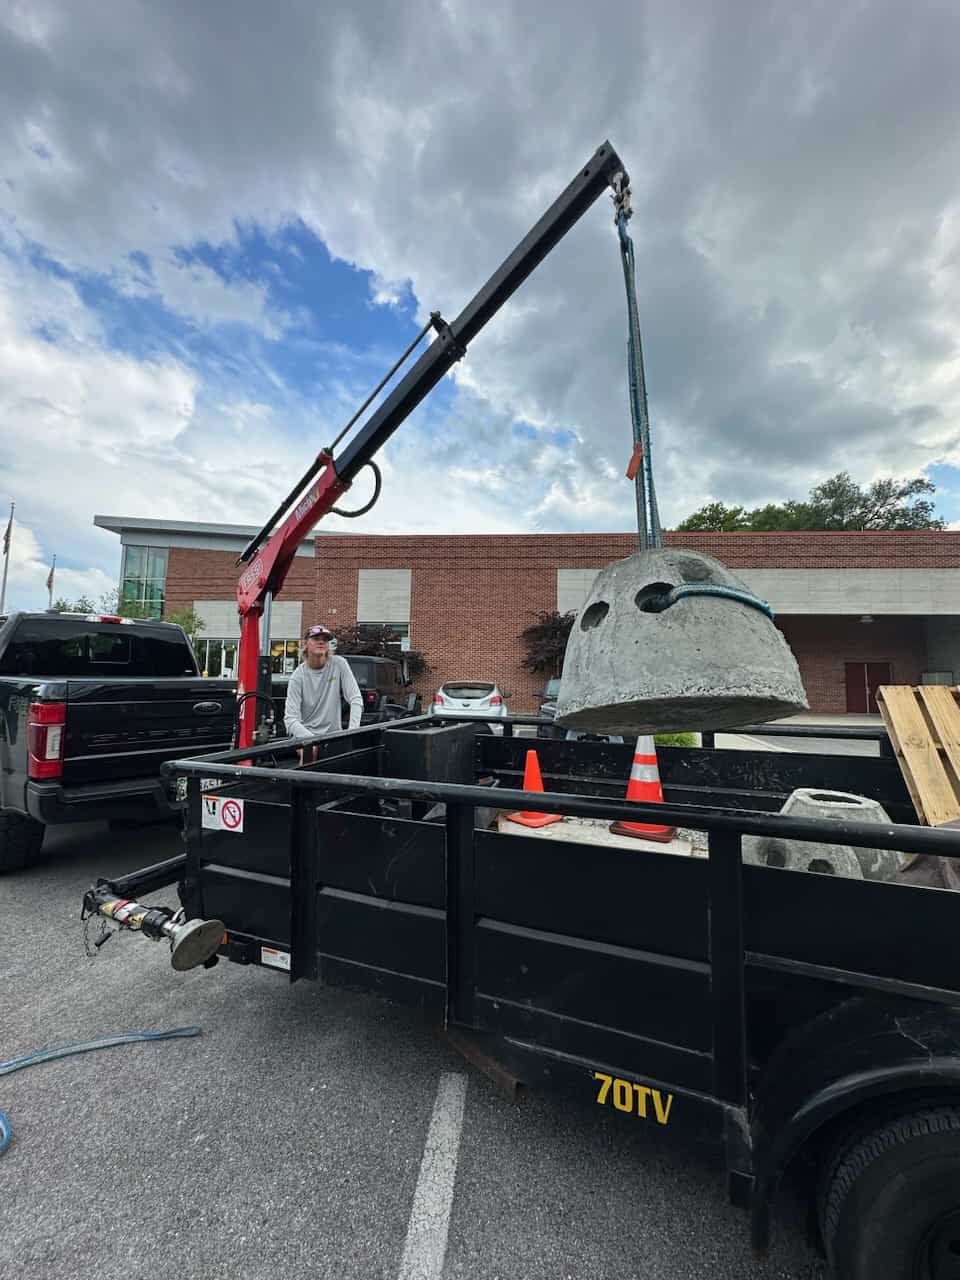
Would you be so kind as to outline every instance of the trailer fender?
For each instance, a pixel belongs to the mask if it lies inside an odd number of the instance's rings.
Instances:
[[[960,1102],[960,1006],[907,999],[865,997],[846,1001],[791,1033],[762,1070],[755,1094],[752,1122],[754,1180],[751,1197],[752,1238],[755,1249],[765,1249],[769,1232],[769,1209],[783,1173],[802,1147],[827,1126],[847,1116],[889,1113],[899,1095],[912,1095],[922,1106],[933,1100]]]

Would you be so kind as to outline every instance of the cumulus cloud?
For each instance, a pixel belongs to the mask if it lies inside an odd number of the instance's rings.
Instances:
[[[206,328],[248,329],[252,344],[222,339],[212,366],[177,348],[145,358],[111,351],[77,291],[16,255],[18,280],[2,280],[0,405],[6,477],[46,514],[58,511],[82,547],[105,554],[88,527],[93,509],[254,522],[274,504],[363,379],[348,380],[325,406],[310,408],[259,354],[253,338],[294,340],[298,318],[271,310],[263,281],[225,276],[183,251],[186,246],[232,246],[242,225],[273,234],[299,219],[337,255],[371,273],[371,304],[394,308],[404,297],[453,317],[599,143],[609,135],[632,172],[641,312],[662,512],[668,523],[711,497],[752,503],[803,495],[814,481],[844,466],[861,478],[960,461],[960,328],[954,305],[960,256],[960,79],[955,75],[960,9],[926,0],[904,21],[903,5],[691,6],[555,3],[547,23],[537,6],[413,0],[406,5],[266,7],[249,0],[123,5],[37,0],[0,6],[0,197],[7,244],[37,246],[66,273],[96,276]],[[397,435],[384,460],[390,485],[363,529],[629,528],[634,504],[622,472],[630,451],[622,284],[609,205],[600,201],[479,338],[458,370],[448,420],[424,414]],[[46,484],[37,481],[37,442],[43,441]]]
[[[17,608],[38,608],[46,606],[48,598],[46,584],[53,562],[51,554],[46,551],[35,531],[15,519],[11,534],[5,607],[7,611]],[[116,578],[95,567],[79,569],[57,564],[54,575],[54,597],[76,600],[83,596],[95,603],[117,587]],[[8,515],[4,513],[3,528],[7,528]]]

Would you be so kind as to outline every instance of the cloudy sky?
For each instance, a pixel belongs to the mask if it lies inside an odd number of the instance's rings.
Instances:
[[[937,483],[941,514],[960,521],[960,75],[960,5],[944,3],[706,3],[430,0],[344,5],[303,0],[0,0],[0,518],[17,501],[8,605],[42,606],[49,557],[57,552],[59,591],[97,595],[117,582],[118,539],[92,527],[93,513],[259,523],[436,307],[452,319],[604,138],[612,141],[632,173],[641,316],[662,513],[670,524],[711,498],[751,504],[805,495],[811,484],[845,466],[859,480],[923,470]],[[385,450],[383,499],[356,530],[380,532],[613,530],[631,527],[633,494],[622,473],[631,451],[626,383],[624,295],[610,204],[599,200]]]

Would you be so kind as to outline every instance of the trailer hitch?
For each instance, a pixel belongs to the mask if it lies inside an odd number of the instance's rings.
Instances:
[[[202,964],[208,966],[216,962],[216,953],[225,935],[225,927],[222,921],[196,919],[185,921],[183,910],[175,911],[167,907],[151,907],[118,896],[108,881],[101,881],[84,895],[81,919],[85,921],[96,915],[111,920],[121,928],[140,932],[152,941],[168,940],[171,947],[171,964],[176,971],[185,971]],[[94,944],[99,949],[110,935],[106,934]]]

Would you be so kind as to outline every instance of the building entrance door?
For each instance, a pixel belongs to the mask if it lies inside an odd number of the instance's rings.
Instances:
[[[876,691],[881,685],[893,683],[890,663],[883,662],[847,662],[845,666],[846,680],[846,709],[848,713],[871,714],[879,714],[879,709],[876,699]]]

